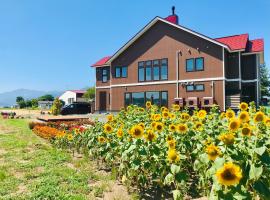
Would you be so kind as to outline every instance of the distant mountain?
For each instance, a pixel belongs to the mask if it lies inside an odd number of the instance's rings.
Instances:
[[[64,92],[60,91],[41,91],[25,89],[19,89],[12,91],[8,92],[0,93],[0,107],[7,106],[11,106],[15,104],[16,104],[16,97],[21,96],[26,100],[29,99],[37,98],[46,94],[50,94],[54,96],[55,97],[59,96]]]

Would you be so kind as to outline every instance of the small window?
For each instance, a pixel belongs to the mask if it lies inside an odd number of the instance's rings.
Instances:
[[[196,58],[195,61],[195,65],[196,71],[200,71],[204,70],[204,58]]]
[[[194,59],[193,58],[191,59],[187,59],[186,62],[186,71],[189,72],[194,71]]]
[[[151,103],[156,105],[160,105],[160,92],[146,92],[146,101],[151,101]]]
[[[160,67],[158,66],[154,66],[153,69],[153,80],[156,80],[154,81],[159,80],[160,80]]]
[[[145,79],[145,71],[143,66],[139,66],[139,70],[138,74],[139,78],[139,81],[144,81]]]
[[[115,70],[115,77],[117,78],[121,77],[121,67],[116,67]]]
[[[152,78],[151,73],[152,70],[150,69],[152,69],[151,66],[147,66],[145,69],[145,75],[146,81],[151,81]]]
[[[204,91],[204,85],[202,84],[198,84],[196,85],[195,86],[195,90],[198,91]]]
[[[122,68],[122,77],[125,78],[127,77],[127,66],[123,67]]]
[[[168,92],[166,91],[162,91],[161,94],[161,106],[166,106],[167,108],[168,104]]]
[[[131,93],[125,93],[125,106],[127,106],[131,104]]]
[[[186,89],[187,92],[194,91],[194,85],[188,85],[187,84]]]
[[[137,93],[132,93],[132,103],[135,105],[141,106],[141,107],[145,106],[145,93],[143,92],[139,92]]]
[[[108,70],[106,69],[102,69],[102,82],[107,82],[108,80]]]

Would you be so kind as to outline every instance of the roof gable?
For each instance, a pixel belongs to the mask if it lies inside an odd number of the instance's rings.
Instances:
[[[92,67],[101,67],[105,65],[106,65],[107,61],[111,58],[111,56],[108,56],[104,57],[98,61],[94,64],[93,63]]]
[[[175,24],[171,22],[166,19],[163,19],[159,17],[156,17],[141,30],[131,39],[123,46],[109,59],[108,58],[107,64],[111,63],[115,58],[116,58],[131,45],[140,37],[149,29],[155,24],[159,21],[166,23],[177,28],[192,34],[197,36],[201,38],[216,44],[230,50],[228,46],[213,39],[201,34],[189,29],[179,25]]]
[[[264,40],[262,39],[257,39],[253,40],[250,40],[248,44],[248,52],[260,52],[264,51]]]

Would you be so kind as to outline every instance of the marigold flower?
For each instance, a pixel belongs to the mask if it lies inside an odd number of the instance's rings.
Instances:
[[[222,185],[229,186],[238,184],[242,177],[242,173],[240,168],[239,166],[232,163],[233,162],[227,162],[229,163],[225,163],[223,167],[217,170],[216,175],[218,182]]]

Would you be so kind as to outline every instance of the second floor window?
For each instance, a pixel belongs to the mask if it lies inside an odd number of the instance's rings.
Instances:
[[[127,66],[121,66],[123,67],[118,66],[116,67],[115,68],[115,77],[118,78],[126,78],[127,76]]]
[[[188,72],[199,71],[203,71],[204,69],[204,58],[200,57],[198,58],[191,58],[186,60],[186,71]]]
[[[186,90],[187,92],[200,91],[204,91],[204,84],[197,84],[193,85],[188,85],[186,86]]]
[[[155,81],[164,80],[168,80],[168,59],[158,59],[160,60],[155,60],[139,62],[138,65],[138,80],[139,82],[148,81]]]
[[[102,82],[107,82],[108,80],[108,69],[102,69]]]

